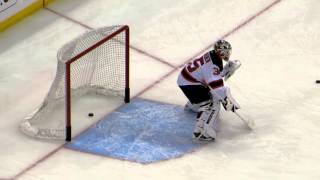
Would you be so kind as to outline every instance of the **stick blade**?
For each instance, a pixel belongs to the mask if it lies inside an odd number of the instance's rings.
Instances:
[[[254,121],[250,118],[249,120],[248,118],[247,124],[248,128],[252,130],[255,129],[256,126]]]

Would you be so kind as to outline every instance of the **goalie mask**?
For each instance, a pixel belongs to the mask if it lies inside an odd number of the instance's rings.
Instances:
[[[232,50],[231,44],[228,42],[224,40],[218,40],[214,45],[214,49],[215,51],[223,60],[228,61]]]

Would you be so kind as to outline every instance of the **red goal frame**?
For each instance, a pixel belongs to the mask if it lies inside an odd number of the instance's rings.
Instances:
[[[129,77],[129,26],[125,25],[106,37],[90,47],[80,53],[66,62],[66,66],[65,73],[66,74],[65,79],[66,87],[65,85],[66,97],[66,116],[66,141],[71,141],[72,134],[71,129],[71,70],[70,68],[72,63],[76,61],[80,58],[103,44],[117,35],[121,33],[125,32],[125,89],[124,102],[129,104],[130,100],[130,96]]]

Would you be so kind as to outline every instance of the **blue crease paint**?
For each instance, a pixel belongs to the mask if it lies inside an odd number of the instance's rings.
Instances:
[[[74,139],[69,143],[65,145],[68,148],[89,153],[97,154],[109,157],[136,162],[145,164],[179,157],[183,155],[194,151],[207,143],[193,141],[192,134],[195,122],[195,118],[196,114],[184,110],[182,106],[141,99],[134,99],[130,103],[125,105],[116,111],[111,113],[106,117]]]

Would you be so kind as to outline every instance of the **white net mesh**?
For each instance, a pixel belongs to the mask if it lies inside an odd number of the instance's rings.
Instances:
[[[124,96],[125,87],[126,49],[125,45],[126,37],[124,30],[100,45],[96,45],[101,42],[111,34],[119,30],[123,26],[111,26],[92,30],[76,38],[72,41],[64,45],[58,52],[57,56],[58,62],[56,76],[45,99],[39,108],[33,113],[24,119],[20,125],[21,131],[28,135],[35,137],[49,139],[65,139],[66,135],[65,129],[66,125],[65,121],[66,103],[66,62],[75,57],[81,53],[85,54],[70,64],[71,90],[71,100],[73,100],[89,93],[94,93],[108,96],[112,95],[117,96]],[[57,108],[62,109],[58,115],[54,115]],[[90,48],[95,45],[97,47]]]

